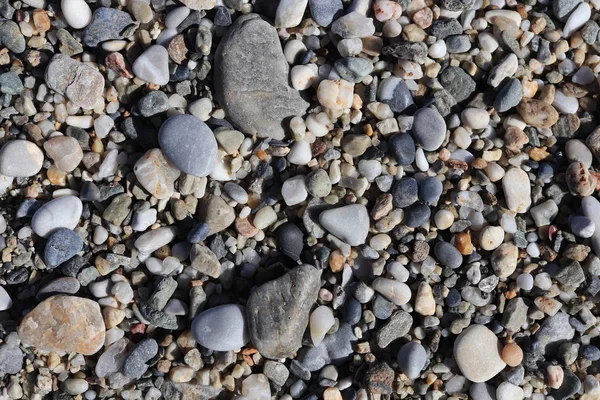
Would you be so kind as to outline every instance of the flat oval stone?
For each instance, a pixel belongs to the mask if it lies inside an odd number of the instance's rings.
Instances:
[[[241,348],[249,342],[249,337],[246,324],[245,307],[237,304],[226,304],[209,309],[204,311],[194,318],[192,325],[192,332],[197,342],[208,349],[216,351],[229,351]]]
[[[92,300],[73,296],[57,295],[44,300],[24,317],[18,329],[18,333],[23,343],[43,351],[53,351],[76,352],[85,355],[92,355],[99,351],[104,344],[105,336],[105,326],[99,304]]]
[[[370,220],[366,207],[358,204],[355,204],[346,206],[324,211],[319,216],[319,221],[323,228],[351,246],[358,246],[365,243],[369,228]]]
[[[290,117],[304,115],[309,104],[299,96],[299,92],[288,84],[289,65],[284,56],[276,29],[257,14],[249,14],[237,18],[221,41],[215,55],[215,88],[218,101],[225,111],[228,119],[244,133],[277,139],[285,138],[284,121]]]
[[[446,137],[446,124],[443,118],[437,110],[432,108],[424,108],[419,110],[414,114],[414,118],[412,130],[417,143],[421,145],[424,150],[429,151],[436,151],[442,144]]]
[[[24,140],[13,140],[5,144],[0,150],[0,174],[10,177],[29,177],[35,175],[41,170],[44,158],[43,152],[34,143]]]
[[[159,131],[158,140],[161,147],[166,157],[178,168],[182,171],[191,175],[203,177],[209,175],[214,168],[217,156],[217,143],[214,135],[211,129],[203,122],[192,115],[184,114],[173,116],[164,122]]]
[[[34,214],[31,222],[31,226],[34,232],[39,236],[46,238],[54,231],[59,228],[74,229],[77,225],[81,216],[83,208],[81,200],[74,196],[64,196],[52,200],[40,207]]]
[[[464,376],[471,381],[478,383],[488,381],[504,369],[507,366],[501,357],[502,345],[494,333],[483,325],[475,324],[464,330],[456,339],[454,345],[454,355],[457,365]]]

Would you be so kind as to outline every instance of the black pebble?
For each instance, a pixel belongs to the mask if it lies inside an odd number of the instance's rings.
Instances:
[[[299,260],[299,259],[304,247],[304,234],[295,224],[288,222],[279,227],[276,232],[276,241],[278,250],[283,254],[295,261]]]

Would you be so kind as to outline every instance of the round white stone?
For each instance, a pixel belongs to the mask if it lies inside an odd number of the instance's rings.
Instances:
[[[473,382],[486,382],[492,378],[505,368],[506,364],[501,357],[502,345],[494,333],[486,327],[479,324],[475,324],[465,329],[456,339],[454,345],[454,355],[457,365],[464,376],[469,380]]]
[[[61,0],[61,8],[64,17],[68,25],[75,29],[81,29],[87,26],[91,22],[92,18],[92,13],[90,8],[87,3],[83,0]]]

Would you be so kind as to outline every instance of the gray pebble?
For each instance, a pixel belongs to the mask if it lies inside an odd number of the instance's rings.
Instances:
[[[499,112],[505,112],[518,105],[522,98],[522,86],[521,82],[517,79],[510,79],[502,88],[498,93],[495,99],[494,104],[494,108]]]
[[[158,345],[155,339],[148,338],[143,340],[136,344],[124,361],[122,371],[125,376],[132,379],[139,379],[145,373],[148,368],[147,362],[151,360],[158,352]]]
[[[81,237],[71,229],[61,228],[53,232],[49,237],[44,250],[44,260],[48,268],[54,268],[76,255],[83,248],[83,241]]]
[[[447,242],[441,241],[435,244],[434,253],[436,257],[441,264],[450,268],[455,269],[461,266],[463,261],[463,257],[456,247]]]
[[[413,135],[417,143],[421,145],[425,151],[436,151],[442,144],[446,137],[446,124],[443,118],[435,108],[423,108],[415,112],[412,129]]]
[[[397,356],[397,360],[400,370],[410,379],[415,379],[419,376],[421,371],[425,366],[428,360],[427,353],[424,347],[420,343],[414,342],[410,342],[401,347]]]
[[[363,58],[353,57],[347,57],[336,61],[334,65],[339,75],[344,79],[351,82],[356,83],[360,82],[368,75],[373,71],[373,64],[368,60]]]

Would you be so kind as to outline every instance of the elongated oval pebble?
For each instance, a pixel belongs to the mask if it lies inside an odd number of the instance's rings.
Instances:
[[[411,292],[409,286],[401,282],[385,278],[378,278],[373,281],[373,289],[380,293],[390,301],[399,306],[403,305],[409,302],[411,298]]]

